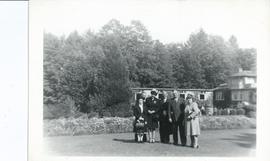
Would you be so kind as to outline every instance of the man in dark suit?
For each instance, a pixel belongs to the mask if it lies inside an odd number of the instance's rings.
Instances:
[[[172,134],[172,123],[169,122],[168,114],[169,100],[167,98],[167,92],[163,91],[160,97],[161,103],[160,109],[159,112],[159,125],[160,139],[161,143],[169,143],[170,134]]]
[[[185,127],[184,124],[184,111],[185,107],[184,100],[180,99],[178,93],[175,89],[173,92],[173,97],[170,102],[168,111],[169,121],[170,122],[172,123],[173,139],[173,144],[176,145],[178,144],[178,130],[179,128],[179,132],[181,141],[181,145],[184,146],[186,145]]]

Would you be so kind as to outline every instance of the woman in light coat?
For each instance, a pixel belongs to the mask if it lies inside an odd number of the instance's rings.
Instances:
[[[198,137],[200,134],[200,130],[199,119],[200,111],[196,102],[193,101],[193,97],[192,95],[188,95],[186,99],[187,101],[187,103],[185,109],[185,128],[186,136],[190,136],[191,142],[191,146],[194,148],[199,148],[198,141]]]

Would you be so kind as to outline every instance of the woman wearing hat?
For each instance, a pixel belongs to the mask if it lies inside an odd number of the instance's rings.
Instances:
[[[194,148],[199,148],[198,141],[198,137],[200,134],[200,130],[199,119],[200,111],[196,102],[193,101],[193,96],[189,94],[186,99],[187,101],[187,103],[185,109],[185,122],[186,136],[190,136],[191,142],[191,146]]]
[[[143,96],[139,96],[135,106],[134,109],[135,122],[134,126],[136,127],[134,127],[135,137],[135,141],[144,142],[146,141],[146,134],[144,134],[146,132],[146,128],[145,125],[147,124],[146,117],[147,112],[146,109],[145,104],[143,100],[144,99]],[[138,139],[138,134],[142,134],[142,139]],[[139,125],[139,123],[143,125],[143,126],[140,127],[136,126],[137,122]]]
[[[149,141],[150,143],[154,143],[155,141],[155,129],[158,128],[158,118],[160,105],[160,101],[157,97],[156,99],[158,91],[156,89],[152,89],[151,92],[151,97],[149,97],[146,99],[147,117],[147,125],[149,137]]]

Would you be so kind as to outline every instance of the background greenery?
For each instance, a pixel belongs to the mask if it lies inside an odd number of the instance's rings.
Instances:
[[[70,118],[50,119],[52,120],[47,119],[43,121],[44,126],[43,127],[44,132],[44,136],[51,136],[72,135],[88,135],[93,134],[114,133],[118,133],[133,132],[133,127],[134,117],[121,118],[123,117],[110,117],[98,118],[94,117],[89,119],[85,114],[80,117],[76,118],[68,117]],[[229,129],[239,129],[252,128],[256,128],[256,119],[247,117],[242,115],[237,116],[212,116],[210,117],[206,116],[200,117],[200,128],[203,130],[208,130]]]
[[[101,116],[131,116],[131,110],[129,104],[131,93],[130,87],[168,87],[191,88],[213,88],[226,81],[229,75],[234,72],[240,67],[246,70],[256,67],[256,50],[252,48],[250,49],[244,49],[239,47],[235,36],[231,36],[228,41],[219,36],[207,34],[202,28],[197,33],[192,33],[186,42],[165,44],[157,40],[153,40],[145,26],[140,21],[133,21],[128,25],[124,25],[116,20],[112,20],[104,25],[100,31],[96,32],[88,31],[83,34],[74,31],[70,35],[58,37],[50,33],[44,33],[44,118],[58,118],[62,116],[67,117],[81,112]]]

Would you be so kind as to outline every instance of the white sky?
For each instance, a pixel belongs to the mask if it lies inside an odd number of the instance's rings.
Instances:
[[[232,34],[237,37],[240,47],[257,47],[261,36],[260,30],[266,27],[266,18],[269,14],[264,1],[252,0],[206,0],[131,0],[105,0],[90,0],[86,1],[82,0],[77,1],[65,0],[47,0],[39,3],[44,12],[44,28],[46,32],[50,32],[57,35],[68,34],[73,31],[76,30],[82,33],[89,29],[96,32],[111,19],[117,19],[123,24],[128,25],[131,20],[140,20],[148,29],[153,39],[158,39],[164,43],[177,42],[183,42],[189,37],[190,33],[195,32],[202,27],[207,33],[219,35],[227,40]]]

